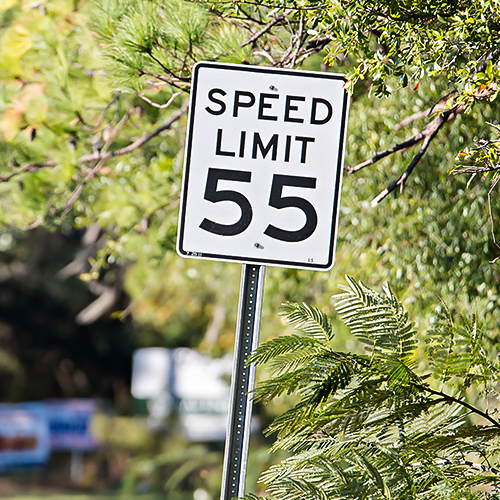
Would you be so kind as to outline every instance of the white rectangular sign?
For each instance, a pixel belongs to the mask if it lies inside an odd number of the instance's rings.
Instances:
[[[180,255],[186,257],[318,270],[328,270],[333,266],[348,109],[348,93],[344,88],[345,78],[337,74],[202,62],[194,67],[177,248]]]

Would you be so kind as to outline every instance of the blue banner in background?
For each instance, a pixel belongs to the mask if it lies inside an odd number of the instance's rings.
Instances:
[[[44,403],[21,403],[19,404],[0,404],[0,472],[21,468],[35,467],[44,465],[48,460],[50,453],[50,443],[48,417]]]
[[[92,419],[97,409],[98,405],[97,400],[73,399],[63,399],[59,400],[48,400],[45,402],[50,434],[50,446],[52,450],[61,451],[76,451],[87,452],[96,451],[99,445],[92,433],[91,425]]]
[[[93,435],[91,423],[99,403],[95,400],[73,399],[62,399],[39,402],[19,403],[14,404],[6,403],[0,404],[0,472],[4,472],[22,468],[29,468],[42,466],[48,462],[51,451],[86,452],[93,452],[98,449],[99,444]]]

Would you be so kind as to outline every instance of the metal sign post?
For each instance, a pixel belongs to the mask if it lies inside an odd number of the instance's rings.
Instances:
[[[226,440],[221,495],[221,500],[230,500],[244,495],[248,450],[250,434],[252,406],[252,397],[250,393],[254,387],[255,375],[255,366],[247,363],[251,352],[258,347],[265,267],[245,264],[242,269],[237,329],[234,352],[232,381],[231,385],[230,408],[228,419],[228,430]]]

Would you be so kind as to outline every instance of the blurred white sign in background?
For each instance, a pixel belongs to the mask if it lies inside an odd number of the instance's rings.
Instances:
[[[165,420],[173,408],[177,409],[183,435],[187,440],[200,442],[211,441],[224,441],[226,433],[230,391],[230,381],[232,366],[232,357],[228,355],[221,358],[212,358],[195,350],[187,348],[168,349],[162,348],[146,348],[135,351],[133,358],[132,383],[132,394],[134,398],[148,400],[149,423],[154,426]]]

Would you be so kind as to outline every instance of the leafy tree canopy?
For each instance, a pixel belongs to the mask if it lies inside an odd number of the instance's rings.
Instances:
[[[430,2],[362,1],[356,2],[343,1],[276,2],[249,4],[218,2],[214,6],[229,5],[229,13],[236,17],[242,16],[248,21],[255,18],[254,9],[259,6],[259,13],[268,6],[265,29],[268,35],[259,39],[262,45],[257,52],[266,54],[271,64],[292,66],[317,50],[325,48],[327,64],[346,66],[351,87],[361,80],[366,84],[358,86],[360,90],[370,88],[375,95],[386,96],[399,89],[411,85],[416,91],[424,79],[444,82],[443,91],[428,109],[412,114],[408,108],[400,113],[406,115],[400,126],[411,123],[418,118],[428,117],[428,123],[410,137],[346,169],[350,173],[356,172],[390,155],[404,150],[417,144],[422,144],[402,174],[371,202],[375,205],[396,189],[401,189],[442,127],[461,113],[468,112],[475,105],[487,106],[496,100],[499,92],[500,69],[498,64],[500,35],[499,1],[452,2],[439,0]],[[476,148],[472,144],[458,155],[457,173],[493,173],[493,181],[497,180],[498,160],[498,130],[493,122],[489,131],[484,131]],[[273,26],[279,25],[284,14],[290,15],[295,26],[289,39],[289,48],[281,55],[279,47],[284,38],[277,33],[269,34]],[[221,12],[228,13],[228,7]]]
[[[387,95],[396,89],[410,85],[416,89],[427,78],[446,83],[430,108],[406,117],[399,126],[428,115],[428,123],[407,139],[346,170],[353,173],[397,152],[421,144],[404,173],[373,200],[374,205],[397,188],[402,188],[443,125],[478,104],[488,107],[498,96],[499,16],[498,2],[369,2],[229,2],[197,3],[152,1],[108,0],[92,4],[89,22],[86,2],[44,2],[35,5],[11,0],[2,8],[5,27],[2,39],[3,116],[5,181],[21,175],[26,181],[43,168],[51,172],[35,175],[29,199],[40,199],[42,179],[52,188],[48,206],[24,206],[20,199],[12,208],[18,217],[3,220],[20,226],[58,220],[72,211],[80,223],[99,212],[87,193],[107,175],[106,189],[113,184],[108,173],[111,163],[121,165],[117,158],[141,148],[146,162],[159,158],[148,152],[149,141],[176,126],[183,97],[189,91],[191,66],[200,59],[294,67],[303,63],[309,56],[326,49],[326,63],[344,65],[352,88],[361,79],[378,95]],[[495,126],[482,134],[480,147],[461,151],[458,171],[489,173],[497,170],[498,145]],[[133,124],[144,123],[143,109],[153,112],[156,107],[158,115],[150,117],[155,125],[152,136],[133,137]],[[176,156],[176,144],[162,146],[169,157]],[[155,204],[151,202],[145,213],[157,213]],[[138,218],[137,210],[127,209]]]

